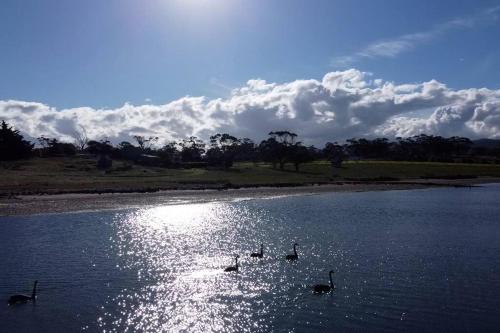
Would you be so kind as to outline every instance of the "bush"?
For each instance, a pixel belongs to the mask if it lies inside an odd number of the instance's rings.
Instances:
[[[111,168],[112,166],[112,161],[110,157],[106,155],[101,155],[98,160],[97,163],[97,168],[101,170],[107,170]]]

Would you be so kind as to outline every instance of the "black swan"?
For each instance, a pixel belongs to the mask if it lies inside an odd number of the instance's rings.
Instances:
[[[260,253],[251,253],[250,257],[261,258],[263,258],[263,244],[261,244],[260,247]]]
[[[286,260],[291,260],[289,261],[298,260],[298,255],[296,250],[296,246],[299,244],[295,243],[294,244],[293,246],[294,254],[290,254],[286,256]]]
[[[330,285],[320,284],[313,285],[314,293],[319,294],[324,293],[328,293],[333,290],[335,289],[335,287],[333,283],[332,276],[334,272],[332,269],[329,273],[329,275]]]
[[[32,292],[31,296],[25,295],[20,294],[11,296],[8,301],[8,304],[11,305],[19,303],[25,303],[31,300],[34,301],[36,300],[36,289],[38,281],[36,280],[34,283],[33,291]]]
[[[239,267],[238,262],[239,254],[238,256],[237,254],[235,258],[236,262],[235,266],[229,266],[224,269],[225,272],[238,272]]]

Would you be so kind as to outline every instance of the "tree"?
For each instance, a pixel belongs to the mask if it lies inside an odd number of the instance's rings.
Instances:
[[[157,142],[159,138],[157,137],[152,137],[154,136],[147,137],[136,135],[134,137],[135,141],[136,140],[139,147],[142,151],[145,151],[150,150],[153,145]]]
[[[295,142],[297,134],[287,131],[274,131],[269,133],[270,138],[261,142],[259,146],[259,151],[263,160],[272,163],[274,169],[279,164],[280,170],[284,170],[285,163],[291,160],[293,153],[294,147],[296,144],[300,144],[300,142]]]
[[[120,157],[131,161],[137,161],[139,158],[141,154],[141,148],[135,146],[130,143],[130,142],[126,141],[122,141],[117,147],[118,151]]]
[[[109,140],[105,139],[99,141],[91,140],[87,143],[87,147],[86,150],[90,153],[94,155],[107,155],[111,154],[113,150],[113,146],[111,144]]]
[[[219,133],[215,135],[210,137],[210,143],[212,147],[216,147],[226,151],[227,150],[231,150],[236,146],[240,144],[240,140],[235,137],[228,134],[219,134]]]
[[[332,169],[332,175],[336,177],[336,169],[341,168],[342,163],[345,157],[345,153],[343,147],[336,142],[335,143],[327,142],[324,148],[323,147],[323,152],[327,159],[330,161]]]
[[[454,147],[454,154],[458,156],[463,155],[469,152],[473,144],[473,143],[469,138],[455,136],[448,139],[451,142]]]
[[[42,157],[66,156],[72,156],[76,154],[77,148],[72,143],[68,143],[60,142],[54,138],[49,138],[42,136],[37,139],[39,143],[42,148],[41,149]]]
[[[355,157],[362,158],[381,159],[389,157],[391,145],[388,139],[384,138],[377,138],[373,140],[365,139],[364,138],[358,139],[353,138],[348,140],[346,148],[350,155]]]
[[[115,148],[111,144],[109,140],[103,139],[99,141],[92,140],[88,142],[86,150],[91,154],[98,156],[97,164],[97,168],[102,170],[106,170],[111,169],[113,162],[110,155],[116,152]]]
[[[240,161],[251,161],[255,163],[257,162],[258,158],[258,153],[257,148],[255,144],[251,139],[247,138],[240,139],[240,143],[238,147],[238,151],[235,157],[235,160]]]
[[[24,140],[23,136],[18,131],[13,129],[3,120],[0,129],[0,160],[14,160],[24,158],[31,156],[34,145],[28,141]]]
[[[260,143],[258,148],[260,156],[263,161],[268,162],[272,164],[273,169],[276,169],[277,164],[281,165],[280,166],[280,170],[284,168],[284,164],[286,161],[286,155],[284,151],[282,146],[273,138],[268,138],[270,139],[264,140]]]
[[[87,133],[84,127],[80,125],[80,127],[79,125],[80,130],[75,130],[73,134],[74,141],[76,146],[79,151],[84,151],[89,141],[87,134]]]
[[[157,151],[157,153],[160,158],[161,159],[164,166],[176,166],[179,164],[180,160],[180,154],[177,148],[177,143],[175,142],[170,142]]]
[[[238,152],[238,149],[241,143],[240,140],[235,137],[228,134],[217,134],[210,137],[210,147],[206,153],[206,157],[209,164],[214,165],[220,165],[226,169],[230,168],[233,165],[235,157]]]
[[[314,158],[314,156],[308,148],[300,144],[295,144],[297,145],[292,146],[290,150],[290,159],[291,161],[294,165],[297,172],[299,172],[299,166],[304,163],[311,162]]]
[[[202,156],[205,152],[205,145],[203,141],[194,136],[192,136],[187,139],[185,139],[180,143],[181,149],[181,157],[183,162],[199,162],[202,160]]]
[[[276,140],[277,142],[282,144],[286,146],[290,146],[293,145],[295,140],[297,136],[298,135],[294,133],[289,131],[284,130],[282,131],[273,131],[268,134],[270,136]]]

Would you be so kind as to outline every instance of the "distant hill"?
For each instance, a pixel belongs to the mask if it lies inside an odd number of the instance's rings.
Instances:
[[[474,140],[472,141],[474,146],[477,147],[490,148],[500,147],[500,139],[481,139],[477,140]]]

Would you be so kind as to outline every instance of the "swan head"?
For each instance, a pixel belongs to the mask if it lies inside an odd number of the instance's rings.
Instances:
[[[331,270],[330,269],[329,274],[334,274],[334,272],[335,271]]]

